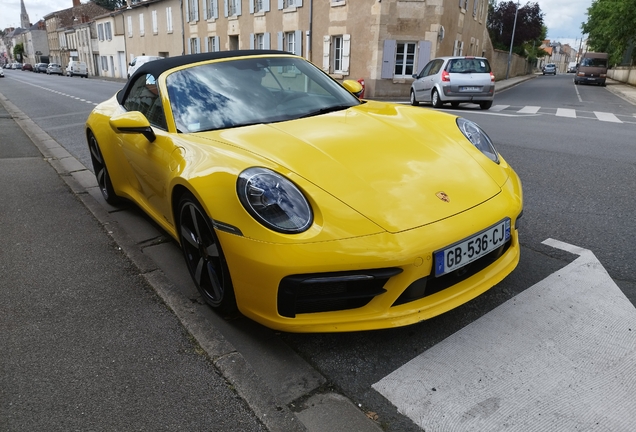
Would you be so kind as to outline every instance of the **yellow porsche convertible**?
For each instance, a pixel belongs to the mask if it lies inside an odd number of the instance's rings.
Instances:
[[[520,180],[479,126],[466,119],[426,109],[358,99],[354,94],[361,87],[349,80],[341,85],[303,58],[276,51],[230,51],[167,58],[142,65],[114,97],[98,105],[86,121],[86,135],[98,184],[106,201],[113,204],[124,198],[137,204],[180,244],[189,272],[206,303],[223,311],[237,311],[267,327],[292,332],[336,332],[387,328],[415,323],[448,311],[480,295],[507,276],[520,261],[517,222],[522,213],[522,190]]]

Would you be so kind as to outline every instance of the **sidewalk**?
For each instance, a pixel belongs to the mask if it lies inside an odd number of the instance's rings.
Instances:
[[[308,432],[338,431],[355,432],[381,431],[380,427],[350,400],[325,386],[328,381],[275,336],[274,332],[247,319],[226,322],[200,300],[185,266],[178,246],[135,207],[114,209],[102,200],[94,175],[0,93],[0,182],[13,187],[0,189],[0,231],[7,245],[0,253],[0,424],[9,426],[8,430],[184,430]]]
[[[14,119],[3,106],[9,102],[0,94],[0,203],[0,231],[3,243],[0,253],[0,430],[5,431],[138,430],[292,431],[304,429],[290,412],[279,408],[269,393],[257,382],[250,384],[254,397],[270,403],[269,407],[249,406],[225,375],[239,374],[245,382],[255,381],[253,373],[234,349],[220,339],[215,344],[226,349],[223,355],[210,359],[185,330],[173,313],[155,293],[102,225],[88,210],[90,195],[79,192],[72,176],[60,168],[75,163],[42,135],[38,136],[48,148],[42,155],[15,121],[26,122],[25,118]]]

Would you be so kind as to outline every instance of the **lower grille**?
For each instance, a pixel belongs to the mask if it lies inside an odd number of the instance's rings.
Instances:
[[[386,292],[383,287],[390,278],[402,272],[401,268],[389,268],[354,271],[306,274],[287,276],[281,281],[278,293],[278,312],[281,316],[293,318],[298,314],[337,311],[358,308],[366,305],[376,296]]]
[[[415,281],[402,293],[392,306],[400,305],[423,298],[441,291],[469,278],[487,267],[493,263],[505,253],[511,245],[510,240],[507,243],[496,249],[479,259],[455,271],[439,277],[428,276]]]

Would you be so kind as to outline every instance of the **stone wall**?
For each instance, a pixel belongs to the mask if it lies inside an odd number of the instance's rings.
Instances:
[[[618,66],[608,70],[608,77],[617,81],[627,83],[636,86],[636,67],[630,66]]]
[[[491,67],[495,76],[496,81],[506,79],[506,74],[508,63],[509,52],[495,49],[491,54],[492,58],[490,59]],[[510,68],[508,75],[509,78],[525,75],[532,73],[531,67],[526,59],[518,55],[513,53],[512,56]]]

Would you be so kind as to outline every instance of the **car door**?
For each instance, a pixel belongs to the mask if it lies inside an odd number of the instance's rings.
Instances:
[[[158,87],[155,79],[152,75],[148,74],[138,77],[122,104],[129,111],[139,111],[147,118],[157,138],[151,142],[142,133],[127,133],[121,135],[122,150],[130,166],[130,172],[133,177],[128,180],[139,195],[139,201],[147,207],[147,211],[165,220],[172,221],[168,192],[169,184],[174,173],[170,164],[176,149],[171,135],[167,130],[164,112]]]
[[[418,99],[422,101],[431,101],[432,90],[435,85],[439,80],[439,76],[444,60],[442,59],[436,59],[431,62],[431,68],[427,72],[426,76],[422,77],[421,82],[422,92]]]
[[[413,89],[415,93],[417,100],[422,100],[422,96],[424,87],[424,79],[428,74],[432,66],[435,62],[435,60],[431,60],[420,72],[416,77],[415,81],[413,83]]]

